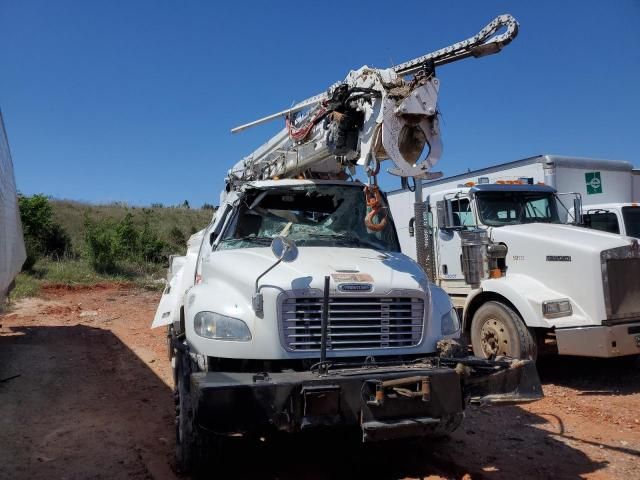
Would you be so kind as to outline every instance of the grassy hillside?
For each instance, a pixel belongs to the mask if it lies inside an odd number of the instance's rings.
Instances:
[[[183,253],[190,235],[203,228],[209,223],[214,212],[210,209],[192,209],[180,207],[137,207],[124,204],[95,205],[69,200],[54,200],[48,199],[51,220],[67,238],[64,255],[43,253],[28,270],[21,273],[16,280],[16,287],[10,297],[17,298],[36,295],[43,284],[65,284],[72,285],[108,282],[131,282],[152,288],[161,288],[167,265],[166,259],[170,253]],[[88,223],[98,227],[98,239],[111,238],[126,227],[125,235],[133,234],[140,250],[151,245],[155,248],[153,261],[139,252],[135,258],[131,252],[122,253],[122,248],[128,249],[130,243],[119,239],[120,255],[110,268],[97,268],[94,257],[87,241]],[[37,231],[45,229],[29,228],[23,216],[26,243],[40,241]]]
[[[174,239],[170,234],[174,227],[179,229],[187,240],[192,233],[205,227],[211,219],[213,214],[212,210],[160,207],[137,207],[119,203],[106,205],[93,205],[70,200],[49,200],[53,210],[54,220],[62,226],[71,238],[72,246],[76,252],[81,253],[84,248],[84,227],[86,217],[96,222],[108,219],[118,222],[122,220],[128,212],[132,214],[134,224],[141,227],[147,219],[160,238],[170,244],[175,244]]]

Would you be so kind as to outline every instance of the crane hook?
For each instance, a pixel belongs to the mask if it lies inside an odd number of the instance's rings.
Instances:
[[[384,230],[388,222],[387,215],[383,210],[382,203],[382,197],[379,188],[376,184],[371,185],[366,185],[364,188],[365,197],[367,205],[370,209],[369,213],[365,217],[365,224],[368,230],[376,232]],[[376,216],[380,217],[378,223],[375,223],[373,219]],[[382,212],[382,218],[378,215]]]

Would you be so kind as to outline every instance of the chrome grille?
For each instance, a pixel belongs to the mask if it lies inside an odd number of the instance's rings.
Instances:
[[[640,258],[629,258],[625,259],[611,259],[607,260],[608,288],[609,286],[608,296],[610,303],[611,317],[617,317],[636,316],[640,315]]]
[[[422,336],[424,312],[424,304],[422,298],[408,297],[331,297],[329,303],[329,319],[327,337],[327,350],[370,349],[410,347],[418,345]],[[292,351],[320,350],[321,335],[322,298],[318,297],[298,298],[284,298],[281,305],[281,320],[283,340],[286,348]]]
[[[604,296],[607,318],[603,323],[609,325],[640,317],[640,283],[638,279],[640,275],[640,249],[634,239],[630,245],[601,251],[601,261]]]

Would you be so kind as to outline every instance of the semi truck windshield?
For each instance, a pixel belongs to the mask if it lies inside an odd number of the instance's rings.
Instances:
[[[528,223],[561,223],[558,213],[555,197],[550,193],[498,191],[494,192],[476,192],[476,197],[480,218],[483,224],[490,226],[498,226]]]
[[[367,213],[367,205],[362,187],[326,185],[311,185],[282,188],[262,189],[250,192],[244,197],[235,217],[225,232],[218,249],[245,248],[268,245],[273,238],[286,232],[287,236],[301,246],[319,246],[365,248],[372,248],[378,250],[399,252],[400,248],[393,223],[386,203],[383,208],[388,214],[386,227],[380,232],[369,231],[365,225],[364,220]]]

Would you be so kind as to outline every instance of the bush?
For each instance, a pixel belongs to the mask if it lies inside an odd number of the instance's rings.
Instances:
[[[71,240],[68,234],[60,224],[56,223],[52,223],[45,241],[45,251],[47,255],[56,259],[60,259],[71,254]]]
[[[185,235],[182,230],[175,226],[169,231],[169,240],[172,247],[176,247],[180,249],[184,248],[186,243],[186,239]]]
[[[137,253],[138,260],[142,259],[147,262],[159,263],[164,262],[167,258],[167,256],[162,254],[167,245],[159,238],[156,232],[152,230],[147,219],[140,235],[139,249]]]
[[[201,208],[203,210],[214,210],[216,209],[214,205],[208,203],[204,203]]]
[[[116,232],[118,227],[113,222],[106,220],[95,222],[87,219],[85,223],[85,241],[90,262],[93,268],[98,272],[111,273],[115,272],[118,261],[122,255]]]
[[[139,251],[140,238],[140,234],[135,226],[133,222],[133,216],[131,213],[127,213],[123,219],[115,226],[115,235],[116,247],[120,256],[135,261]]]
[[[20,195],[18,200],[27,254],[27,258],[23,266],[24,270],[31,270],[38,259],[44,256],[56,258],[61,258],[69,254],[71,250],[71,240],[64,228],[53,220],[53,211],[47,197],[41,194],[37,194],[30,197]]]
[[[134,224],[132,215],[128,213],[119,223],[108,219],[97,221],[93,221],[87,218],[85,222],[85,240],[90,261],[95,270],[102,273],[113,273],[117,271],[119,262],[126,261],[141,265],[147,262],[156,263],[163,263],[167,258],[165,251],[168,245],[159,238],[156,232],[151,227],[147,216],[141,229]]]

